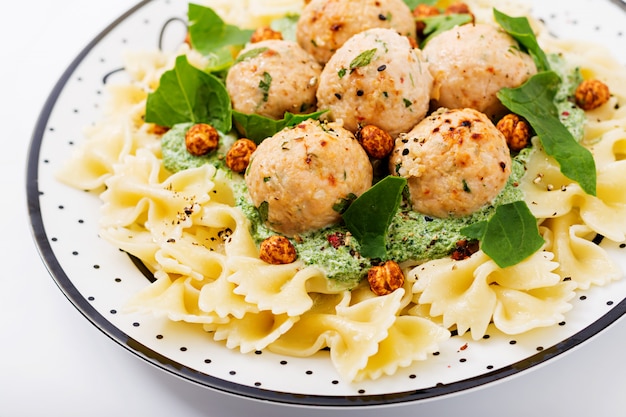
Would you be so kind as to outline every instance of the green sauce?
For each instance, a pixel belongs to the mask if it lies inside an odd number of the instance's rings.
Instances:
[[[396,214],[390,226],[387,241],[388,257],[398,262],[413,261],[419,262],[448,256],[455,248],[458,241],[466,238],[459,232],[463,227],[490,218],[498,206],[523,199],[522,191],[516,187],[523,175],[530,149],[526,149],[513,157],[512,172],[507,184],[492,204],[466,217],[448,219],[432,218],[413,211],[404,204]],[[300,259],[307,265],[313,265],[321,269],[340,287],[351,288],[357,285],[367,274],[368,269],[372,266],[372,260],[360,256],[359,244],[347,231],[345,227],[338,225],[301,235],[292,240]],[[208,163],[215,165],[219,169],[227,169],[223,161],[226,150],[236,138],[232,135],[224,135],[219,150],[207,156],[196,157],[185,151],[184,134],[191,124],[182,124],[173,127],[162,139],[162,151],[164,164],[167,169],[174,172]],[[583,136],[585,113],[573,104],[571,98],[574,90],[582,79],[578,68],[571,68],[561,56],[551,55],[550,60],[553,70],[561,76],[563,83],[555,99],[562,121],[579,141]],[[258,211],[250,201],[245,181],[232,181],[237,204],[251,222],[251,234],[257,243],[274,234],[262,221]],[[234,178],[241,178],[240,174],[232,174]]]

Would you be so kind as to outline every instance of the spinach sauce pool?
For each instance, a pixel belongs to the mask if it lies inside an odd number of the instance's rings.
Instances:
[[[490,218],[498,206],[523,199],[523,193],[516,187],[524,174],[526,161],[532,149],[527,148],[512,158],[513,163],[511,175],[506,186],[492,204],[466,217],[445,219],[429,217],[411,210],[404,199],[389,228],[387,239],[387,257],[399,263],[409,261],[421,262],[448,256],[456,247],[458,241],[466,239],[460,230],[464,227]],[[368,269],[377,261],[360,256],[360,245],[343,226],[338,225],[291,238],[300,259],[306,265],[319,267],[338,287],[351,288],[357,285],[367,274]],[[188,123],[175,126],[162,137],[162,151],[165,168],[173,172],[209,163],[223,170],[228,170],[223,162],[225,153],[236,137],[232,135],[222,135],[221,146],[215,153],[197,158],[186,151],[184,141],[185,132],[192,124]],[[563,58],[557,55],[550,55],[549,59],[553,70],[561,76],[562,84],[554,100],[562,122],[578,141],[582,138],[585,118],[584,112],[575,106],[571,99],[574,89],[583,80],[578,68],[569,66]],[[251,202],[242,176],[228,171],[232,178],[236,204],[251,222],[250,232],[257,243],[274,234],[262,221],[257,209]]]

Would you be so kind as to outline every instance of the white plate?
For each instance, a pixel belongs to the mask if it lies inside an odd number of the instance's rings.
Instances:
[[[300,359],[263,352],[244,354],[230,350],[194,326],[121,313],[122,308],[129,296],[150,283],[142,271],[129,257],[98,237],[98,217],[100,202],[96,195],[72,189],[57,182],[53,175],[83,139],[82,128],[96,121],[104,101],[103,86],[122,69],[122,51],[174,47],[184,36],[187,2],[180,0],[142,1],[113,23],[86,47],[70,65],[51,93],[34,131],[28,162],[27,194],[33,232],[43,259],[59,287],[82,314],[112,339],[145,360],[169,372],[204,386],[246,397],[283,403],[320,406],[362,406],[419,401],[485,385],[548,362],[603,330],[626,312],[626,279],[577,293],[573,308],[559,325],[512,337],[490,329],[488,338],[475,342],[467,336],[454,336],[433,356],[389,377],[351,384],[341,381],[324,351],[312,358]],[[622,47],[626,38],[626,6],[618,0],[600,2],[588,0],[533,1],[533,14],[544,21],[556,36],[594,40],[610,47],[621,62],[626,63],[626,50]],[[626,272],[626,247],[603,242],[609,252]]]

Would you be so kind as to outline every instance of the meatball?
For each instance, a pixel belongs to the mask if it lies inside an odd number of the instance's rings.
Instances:
[[[318,109],[330,109],[328,117],[332,120],[342,120],[345,128],[355,132],[360,126],[371,124],[378,126],[394,137],[409,130],[425,117],[429,107],[432,79],[426,64],[421,58],[420,50],[412,48],[408,39],[391,29],[374,28],[360,33],[351,38],[335,53],[322,72],[317,93]]]
[[[458,108],[473,108],[488,115],[492,120],[496,120],[506,110],[495,94],[503,87],[518,87],[537,71],[534,62],[528,54],[521,52],[516,41],[501,29],[489,24],[467,24],[444,32],[430,40],[423,49],[423,56],[429,64],[429,69],[434,78],[433,97],[435,107]]]
[[[304,7],[295,30],[298,43],[321,63],[325,64],[338,49],[352,36],[370,28],[389,28],[401,34],[415,38],[416,34],[416,25],[410,10],[403,0],[388,0],[384,1],[372,0],[313,0]]]
[[[321,71],[321,65],[306,52],[296,42],[285,40],[266,40],[250,44],[243,49],[238,56],[238,61],[230,68],[226,80],[226,87],[231,99],[234,110],[248,114],[254,113],[275,119],[282,119],[287,111],[293,113],[305,113],[316,109],[316,92]]]
[[[337,207],[343,202],[361,194],[371,187],[373,176],[373,170],[367,155],[351,132],[334,123],[326,124],[310,119],[293,127],[286,128],[261,143],[253,154],[252,159],[245,174],[245,179],[253,205],[258,206],[269,227],[278,232],[290,236],[323,228],[336,223],[341,219]]]
[[[506,184],[511,171],[512,162],[505,138],[486,115],[473,109],[440,109],[423,120],[408,133],[397,138],[389,163],[390,173],[407,178],[412,206],[414,210],[431,216],[443,218],[464,216],[472,213],[493,201]]]

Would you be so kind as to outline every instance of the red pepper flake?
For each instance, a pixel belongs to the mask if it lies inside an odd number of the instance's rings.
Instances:
[[[334,249],[338,249],[340,246],[344,246],[345,244],[345,235],[340,232],[336,232],[329,235],[328,235],[327,239],[330,244]]]
[[[468,343],[465,343],[464,345],[460,347],[460,351],[463,351],[467,349],[468,347]]]
[[[562,114],[562,116],[566,117],[570,115],[571,114],[567,111],[563,111]]]

